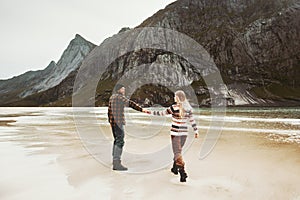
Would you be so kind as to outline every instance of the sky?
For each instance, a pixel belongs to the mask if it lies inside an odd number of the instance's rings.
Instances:
[[[0,35],[0,80],[7,79],[21,74],[30,70],[38,70],[46,68],[53,59],[56,63],[71,40],[78,34],[94,44],[98,45],[106,38],[111,36],[116,33],[123,27],[129,27],[133,28],[141,23],[146,19],[175,0],[129,0],[125,1],[119,0],[0,0],[0,24],[1,28]]]

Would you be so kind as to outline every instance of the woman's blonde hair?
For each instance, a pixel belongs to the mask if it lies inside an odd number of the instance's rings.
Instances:
[[[192,108],[189,103],[184,92],[181,90],[179,90],[175,92],[175,95],[176,101],[179,105],[179,115],[181,118],[184,117],[186,111],[188,111],[192,110]]]

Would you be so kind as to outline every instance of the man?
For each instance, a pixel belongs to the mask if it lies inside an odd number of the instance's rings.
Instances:
[[[111,126],[114,139],[112,154],[113,158],[113,170],[117,170],[124,171],[128,169],[122,165],[121,162],[121,157],[123,149],[124,143],[124,124],[125,126],[124,107],[128,106],[136,110],[141,112],[145,112],[147,110],[143,110],[139,105],[125,97],[125,88],[124,86],[120,84],[116,84],[115,88],[114,93],[110,98],[109,100],[108,113],[108,119]]]

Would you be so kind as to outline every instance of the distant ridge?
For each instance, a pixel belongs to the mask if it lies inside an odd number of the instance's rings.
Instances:
[[[95,45],[88,41],[78,34],[76,34],[74,39],[71,40],[68,46],[57,63],[51,61],[47,67],[43,70],[34,71],[30,71],[18,76],[0,82],[0,92],[1,94],[0,101],[2,104],[11,102],[18,101],[30,95],[38,93],[54,87],[64,80],[70,73],[77,69],[82,61],[86,56],[96,45]]]

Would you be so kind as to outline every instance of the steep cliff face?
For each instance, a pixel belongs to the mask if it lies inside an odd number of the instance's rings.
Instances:
[[[143,22],[140,27],[152,26],[157,27],[164,27],[177,30],[186,34],[194,39],[206,49],[214,59],[228,88],[227,96],[231,99],[229,103],[236,104],[263,104],[268,105],[282,102],[299,103],[300,95],[300,47],[299,43],[300,21],[300,1],[287,1],[239,0],[226,1],[224,0],[208,1],[204,0],[179,0],[161,10]]]
[[[214,1],[202,0],[178,0],[144,21],[138,28],[149,27],[161,27],[179,31],[194,39],[207,50],[221,73],[223,80],[226,85],[222,95],[226,97],[228,105],[300,105],[300,47],[299,43],[300,21],[300,1],[292,0],[281,1],[277,0],[268,1],[258,0],[218,0]],[[157,63],[161,65],[146,73],[150,76],[155,76],[167,85],[176,85],[180,86],[192,84],[197,95],[199,104],[210,105],[210,96],[208,88],[202,78],[205,73],[198,71],[188,62],[180,56],[157,50],[143,49],[121,57],[108,68],[104,79],[110,79],[116,82],[130,69],[133,77],[138,74],[132,68],[148,63]],[[152,34],[146,34],[142,32],[136,36],[136,43],[148,41]],[[153,38],[150,40],[161,41],[169,41],[163,33],[159,38]],[[178,73],[172,73],[165,65],[169,66]],[[107,39],[103,45],[108,45],[112,39]],[[183,72],[187,76],[183,78],[178,75]]]
[[[14,102],[22,101],[27,103],[19,105],[28,105],[35,106],[39,105],[39,99],[36,99],[32,102],[28,104],[28,101],[23,99],[27,97],[45,91],[58,85],[67,78],[69,74],[78,68],[82,61],[86,56],[96,45],[89,42],[77,34],[73,40],[69,44],[67,48],[63,53],[60,59],[57,63],[51,61],[49,65],[43,70],[26,72],[26,73],[8,80],[4,80],[0,82],[0,94],[1,92],[0,103],[3,105],[14,105]]]

